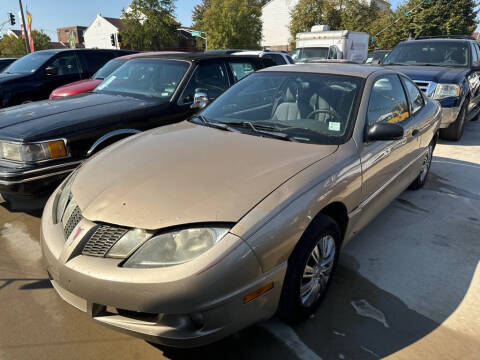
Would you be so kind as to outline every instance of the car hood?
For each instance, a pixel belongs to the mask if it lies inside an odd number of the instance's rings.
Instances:
[[[318,145],[290,142],[220,130],[184,122],[152,130],[124,140],[99,153],[80,168],[72,188],[73,196],[86,219],[129,227],[154,230],[182,224],[226,222],[237,222],[253,207],[287,180],[302,170],[337,150],[338,145]]]
[[[439,67],[433,66],[384,66],[387,68],[397,71],[402,72],[413,80],[418,81],[431,81],[437,83],[461,83],[469,69],[465,68]]]
[[[102,118],[114,120],[118,115],[145,108],[150,104],[147,102],[139,99],[128,97],[103,94],[94,94],[90,93],[71,97],[35,102],[3,109],[0,109],[0,138],[7,140],[15,140],[32,141],[42,137],[49,136],[54,133],[58,134],[59,129],[67,129],[80,123],[84,126],[89,122],[97,122]]]
[[[56,97],[60,97],[69,96],[86,92],[90,91],[96,88],[96,86],[102,82],[102,80],[94,79],[85,79],[62,86],[54,90],[51,95],[51,98]]]

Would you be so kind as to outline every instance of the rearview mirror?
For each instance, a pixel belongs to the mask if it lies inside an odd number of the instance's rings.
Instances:
[[[397,140],[403,138],[404,134],[404,130],[402,126],[392,123],[381,122],[373,125],[369,127],[367,134],[367,140],[372,141],[380,141]]]
[[[209,101],[208,95],[206,93],[202,92],[198,92],[196,93],[195,93],[193,102],[191,106],[192,109],[197,109],[199,110],[204,108],[208,105]]]
[[[48,76],[53,76],[58,74],[58,68],[57,68],[53,66],[49,66],[45,68],[45,75]]]

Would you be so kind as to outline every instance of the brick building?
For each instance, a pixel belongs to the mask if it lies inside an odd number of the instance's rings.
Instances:
[[[69,27],[57,28],[57,32],[58,42],[66,44],[68,44],[69,37],[71,32],[74,32],[76,36],[76,46],[77,48],[82,47],[84,47],[84,33],[87,29],[87,27],[81,26],[73,26]]]

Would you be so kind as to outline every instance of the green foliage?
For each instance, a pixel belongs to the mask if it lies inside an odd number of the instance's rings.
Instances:
[[[236,48],[255,49],[259,49],[262,33],[261,8],[264,1],[254,0],[210,0],[210,6],[204,11],[201,23],[201,30],[207,33],[208,45],[208,49]]]
[[[16,57],[20,57],[27,54],[25,42],[21,37],[17,38],[13,36],[4,35],[0,40],[0,55],[6,57],[11,56]],[[35,49],[36,51],[40,50],[49,49],[51,38],[42,31],[33,30],[32,33]]]
[[[290,27],[292,39],[295,39],[296,33],[304,31],[310,31],[311,25],[324,24],[330,25],[332,30],[341,29],[356,31],[363,31],[375,36],[375,42],[369,45],[373,48],[393,48],[399,41],[406,40],[410,36],[457,35],[468,35],[472,34],[478,23],[476,19],[477,13],[475,0],[433,0],[422,2],[422,0],[407,0],[394,11],[390,10],[382,11],[373,3],[369,6],[359,0],[300,0],[292,12]],[[405,16],[406,11],[418,7],[407,16]],[[379,34],[383,29],[387,29]]]
[[[122,45],[137,50],[143,50],[156,51],[177,45],[178,35],[177,28],[179,24],[175,20],[173,16],[175,9],[175,0],[133,0],[130,6],[130,10],[122,10],[122,21],[125,27],[120,33],[122,40]]]

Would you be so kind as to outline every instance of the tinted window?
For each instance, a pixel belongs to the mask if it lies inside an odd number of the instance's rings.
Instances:
[[[57,76],[66,75],[77,74],[80,72],[79,69],[76,55],[70,52],[68,53],[60,54],[48,62],[47,61],[46,67],[51,66],[57,68],[58,71]]]
[[[49,52],[35,52],[24,56],[13,63],[6,69],[6,72],[13,73],[19,73],[23,74],[32,73],[39,69],[47,60],[53,56],[53,54]]]
[[[295,63],[293,59],[288,55],[286,55],[287,59],[290,64],[294,64]]]
[[[478,56],[479,56],[477,52],[476,48],[472,42],[471,44],[472,61],[473,62],[479,61],[478,60]]]
[[[122,59],[118,58],[109,61],[101,68],[98,71],[93,77],[95,79],[103,80],[104,79],[116,70],[128,60],[126,59]]]
[[[400,123],[409,117],[409,112],[407,102],[404,91],[398,76],[396,75],[388,75],[382,77],[375,81],[371,92],[367,116],[369,125],[379,122]]]
[[[418,89],[411,81],[407,79],[402,77],[403,82],[404,82],[412,109],[413,114],[420,110],[424,105],[424,99],[422,95]]]
[[[274,131],[285,133],[295,141],[322,144],[336,144],[343,143],[348,135],[348,130],[354,120],[356,109],[355,105],[362,88],[362,79],[354,77],[326,74],[322,74],[287,72],[262,72],[252,74],[231,88],[211,104],[202,114],[207,120],[227,123],[236,126],[245,122],[251,122],[254,127],[272,127]],[[238,126],[239,130],[247,132],[252,135],[263,135],[252,130],[251,126]]]
[[[233,73],[235,82],[239,81],[240,80],[251,73],[255,71],[255,70],[251,63],[247,62],[229,62],[229,65]]]
[[[272,59],[275,64],[278,65],[282,65],[286,64],[286,62],[282,55],[276,54],[267,54],[262,57],[267,58],[268,58]]]
[[[86,67],[85,72],[90,74],[94,74],[110,60],[116,56],[115,52],[95,51],[90,51],[86,52],[82,51],[78,53],[82,58],[82,60]]]
[[[121,94],[160,99],[165,102],[170,100],[190,65],[186,62],[182,61],[151,59],[135,59],[129,61],[115,71],[102,82],[94,91],[101,93]]]
[[[398,65],[428,65],[441,66],[464,67],[468,66],[469,55],[468,48],[468,43],[453,41],[434,41],[430,42],[422,41],[412,41],[396,46],[382,64],[387,65],[397,64]]]
[[[228,76],[222,63],[203,63],[198,66],[183,93],[183,103],[188,103],[193,102],[194,94],[197,92],[206,92],[209,98],[216,98],[226,90],[229,86]]]

